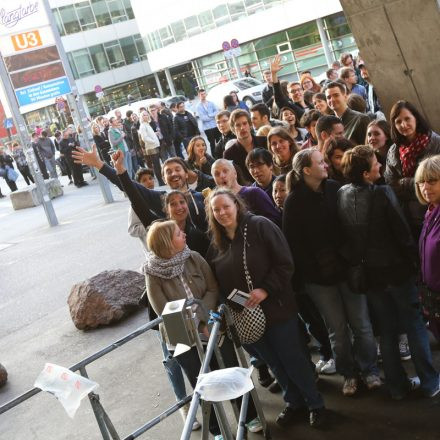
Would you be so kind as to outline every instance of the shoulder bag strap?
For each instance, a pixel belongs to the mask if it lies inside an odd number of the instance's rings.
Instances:
[[[244,227],[243,235],[244,239],[243,248],[243,263],[246,281],[248,286],[249,291],[250,293],[253,289],[254,290],[252,281],[247,265],[247,255],[246,248],[248,244],[247,241],[247,222]]]

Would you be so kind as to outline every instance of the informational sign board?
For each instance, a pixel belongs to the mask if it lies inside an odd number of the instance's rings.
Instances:
[[[222,48],[224,52],[225,57],[230,59],[231,58],[241,55],[241,49],[239,45],[239,43],[237,39],[232,39],[230,43],[228,41],[224,41],[222,44]]]
[[[15,2],[0,0],[0,50],[3,57],[20,107],[53,99],[57,97],[71,92],[70,85],[58,52],[48,18],[41,0],[34,0],[20,1],[19,5]]]

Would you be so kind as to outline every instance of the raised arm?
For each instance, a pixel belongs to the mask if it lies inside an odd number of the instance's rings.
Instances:
[[[123,189],[130,201],[133,210],[138,217],[144,227],[148,228],[153,221],[163,217],[164,216],[159,216],[155,213],[151,211],[145,198],[141,194],[136,184],[128,175],[127,171],[124,167],[124,153],[119,150],[112,155],[112,159],[114,163],[116,172]]]

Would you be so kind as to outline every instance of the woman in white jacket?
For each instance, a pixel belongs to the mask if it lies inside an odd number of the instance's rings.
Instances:
[[[147,111],[143,111],[141,114],[141,121],[139,131],[139,136],[142,149],[144,154],[144,158],[146,162],[148,167],[153,169],[156,178],[157,178],[159,186],[165,185],[162,179],[161,172],[160,157],[159,152],[160,142],[157,136],[153,130],[150,124],[151,118]]]

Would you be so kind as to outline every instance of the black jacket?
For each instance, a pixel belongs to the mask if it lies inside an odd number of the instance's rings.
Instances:
[[[322,192],[315,192],[302,181],[297,184],[286,198],[283,211],[283,231],[289,244],[297,270],[295,277],[295,287],[299,288],[304,282],[314,283],[324,285],[330,285],[335,284],[345,279],[345,268],[344,261],[340,253],[342,245],[342,233],[337,214],[337,192],[340,187],[339,183],[328,178],[322,184]]]
[[[130,201],[134,211],[146,229],[150,226],[153,221],[164,217],[164,215],[159,216],[151,210],[139,191],[137,186],[134,181],[131,180],[127,172],[126,172],[118,176],[121,184]],[[209,240],[207,234],[196,227],[191,220],[191,216],[188,216],[185,225],[185,229],[184,231],[187,237],[187,244],[190,249],[199,252],[205,259],[209,246]]]
[[[230,131],[225,135],[222,134],[218,141],[215,143],[215,147],[213,152],[212,152],[215,159],[219,159],[223,158],[224,153],[226,144],[231,140],[236,138],[235,134],[231,131]]]
[[[111,160],[109,153],[110,148],[110,144],[108,140],[103,133],[98,134],[93,135],[93,139],[95,143],[102,161],[103,160],[108,164],[110,164]]]
[[[165,114],[160,113],[158,116],[158,121],[160,130],[163,137],[164,142],[168,145],[172,145],[174,138],[174,129],[172,119]],[[155,134],[157,131],[157,124],[152,118],[150,124]]]
[[[367,270],[367,280],[370,287],[392,284],[400,284],[414,274],[417,266],[417,248],[393,190],[388,185],[362,185],[346,184],[338,192],[338,214],[342,225],[345,241],[342,253],[351,265],[357,265],[364,259]]]
[[[221,297],[224,302],[234,288],[247,292],[249,291],[244,272],[243,255],[244,239],[243,235],[244,225],[247,224],[247,264],[254,289],[261,288],[267,291],[268,296],[261,304],[266,317],[266,323],[267,327],[292,318],[297,313],[293,290],[290,283],[294,268],[293,261],[286,241],[280,229],[272,222],[266,218],[248,213],[241,220],[232,242],[224,235],[224,240],[226,247],[226,251],[218,251],[211,245],[207,257],[219,284]]]
[[[279,109],[286,107],[292,109],[296,116],[296,119],[299,121],[307,109],[314,108],[309,106],[306,109],[291,100],[290,98],[285,95],[281,88],[279,80],[278,82],[273,84],[274,96],[275,103]]]
[[[182,114],[177,112],[174,119],[175,137],[177,140],[181,141],[186,138],[192,137],[196,135],[200,134],[197,122],[194,116],[190,112],[186,111]]]
[[[195,226],[202,231],[207,231],[207,224],[205,212],[204,199],[203,195],[200,193],[195,191],[189,190],[188,203],[191,218]],[[164,218],[165,214],[162,208],[162,197],[165,193],[165,191],[150,190],[146,188],[138,182],[133,181],[133,183],[143,198],[150,211],[157,217],[154,218]],[[118,187],[121,191],[125,191],[115,170],[105,163],[98,171]],[[138,217],[139,213],[135,211]]]
[[[272,107],[274,100],[274,93],[273,86],[272,86],[268,84],[267,83],[262,92],[262,95],[263,103],[270,108]]]

